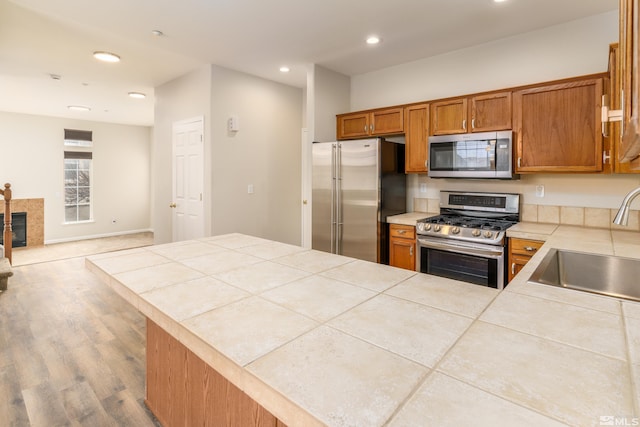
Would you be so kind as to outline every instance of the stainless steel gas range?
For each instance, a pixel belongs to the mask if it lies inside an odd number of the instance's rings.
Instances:
[[[468,282],[499,289],[503,289],[506,284],[506,261],[507,247],[506,230],[520,220],[520,195],[515,194],[440,191],[440,215],[421,220],[417,222],[418,270],[422,272]]]

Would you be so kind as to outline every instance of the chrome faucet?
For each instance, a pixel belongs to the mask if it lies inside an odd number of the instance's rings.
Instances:
[[[640,194],[640,186],[630,192],[624,199],[618,212],[613,221],[614,224],[626,226],[628,224],[628,220],[630,207],[631,202]]]

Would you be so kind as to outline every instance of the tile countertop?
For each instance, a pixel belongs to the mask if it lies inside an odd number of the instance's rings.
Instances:
[[[387,217],[387,223],[392,224],[398,224],[412,226],[416,227],[416,222],[421,219],[437,215],[437,213],[415,212],[400,214]]]
[[[640,233],[558,226],[547,236],[546,243],[503,292],[497,290],[237,234],[155,246],[88,257],[86,265],[128,301],[290,427],[320,425],[342,426],[473,425],[600,425],[608,416],[631,424],[640,414],[640,304],[607,297],[525,282],[551,246],[640,258]]]

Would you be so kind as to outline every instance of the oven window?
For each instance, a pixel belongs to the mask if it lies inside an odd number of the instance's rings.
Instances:
[[[476,284],[490,287],[497,288],[498,260],[433,249],[422,248],[421,252],[421,268],[422,272]]]

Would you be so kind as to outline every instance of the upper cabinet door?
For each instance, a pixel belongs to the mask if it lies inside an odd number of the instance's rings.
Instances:
[[[337,139],[344,139],[364,137],[369,135],[370,122],[369,121],[370,113],[348,113],[350,114],[338,115],[337,118]]]
[[[508,130],[512,129],[512,101],[511,92],[504,92],[491,94],[475,96],[471,98],[470,108],[471,124],[470,132],[482,132],[504,130]]]
[[[639,120],[640,106],[640,83],[639,79],[640,63],[640,48],[638,15],[639,11],[639,0],[620,0],[619,6],[620,20],[619,48],[621,53],[620,66],[621,82],[624,102],[623,109],[623,124],[622,139],[617,159],[624,162],[631,162],[631,169],[640,169],[640,124]]]
[[[462,133],[467,133],[467,98],[459,98],[451,100],[435,102],[431,104],[431,135],[442,135]]]
[[[370,136],[395,135],[404,133],[404,107],[397,107],[370,111],[337,115],[337,140],[368,137]]]
[[[598,172],[602,170],[603,142],[601,128],[601,98],[603,91],[603,82],[601,78],[593,78],[526,89],[514,92],[514,121],[516,137],[516,169],[517,173],[538,172]]]
[[[371,113],[371,123],[370,134],[373,135],[400,134],[404,132],[404,109],[400,107],[398,108],[393,108],[381,110],[376,110]]]
[[[405,172],[410,173],[427,173],[429,122],[429,104],[412,105],[405,108],[405,118],[406,122],[405,127]]]

